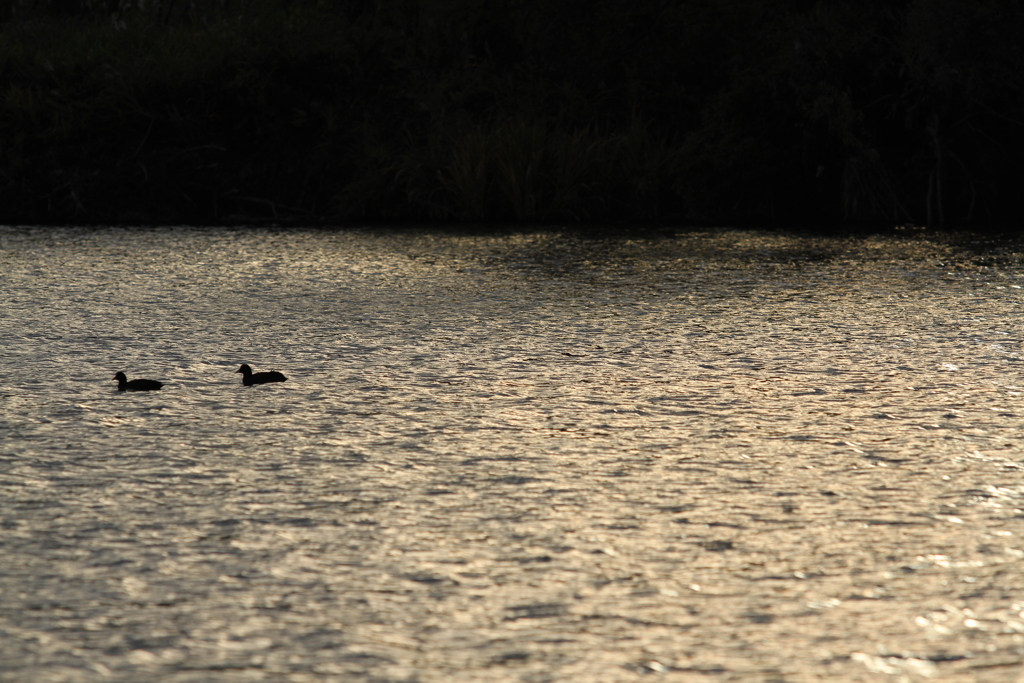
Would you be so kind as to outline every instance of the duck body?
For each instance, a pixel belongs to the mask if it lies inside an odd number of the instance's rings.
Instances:
[[[242,364],[236,372],[243,375],[242,380],[243,386],[249,386],[261,384],[286,381],[287,379],[282,373],[275,371],[254,373],[248,364]]]
[[[118,382],[118,391],[148,391],[159,390],[165,384],[158,381],[147,379],[136,379],[128,381],[126,375],[122,372],[117,372],[113,379]]]

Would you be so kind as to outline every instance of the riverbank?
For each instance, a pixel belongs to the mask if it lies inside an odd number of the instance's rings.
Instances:
[[[1024,69],[1013,46],[1024,22],[1022,10],[941,2],[875,10],[837,2],[828,9],[760,8],[759,3],[671,4],[652,2],[601,2],[583,17],[569,1],[529,9],[512,3],[414,2],[391,10],[359,3],[267,2],[237,7],[228,2],[136,6],[122,2],[119,14],[92,2],[44,11],[21,1],[0,25],[0,223],[452,222],[586,223],[614,221],[778,225],[835,224],[1003,226],[1013,223],[1024,177],[1013,162],[1024,150]]]

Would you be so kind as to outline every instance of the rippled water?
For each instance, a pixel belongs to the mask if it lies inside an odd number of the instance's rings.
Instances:
[[[837,239],[716,231],[648,239],[587,239],[557,234],[482,236],[429,233],[167,229],[163,230],[0,229],[0,681],[108,681],[611,681],[1024,680],[1024,386],[1021,351],[1024,245],[919,236]],[[234,371],[242,362],[289,375],[287,383],[244,388]],[[110,378],[117,372],[169,382],[160,393],[118,393]]]

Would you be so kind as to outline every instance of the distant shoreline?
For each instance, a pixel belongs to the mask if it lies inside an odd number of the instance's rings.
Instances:
[[[1024,8],[940,3],[894,9],[836,3],[827,10],[777,7],[770,14],[759,4],[737,0],[705,6],[647,0],[597,3],[584,18],[568,0],[526,8],[513,3],[413,2],[387,10],[368,3],[266,2],[240,8],[221,2],[132,6],[119,14],[92,9],[103,3],[63,2],[45,11],[28,1],[10,3],[0,27],[0,224],[234,224],[317,225],[397,223],[579,225],[929,226],[935,228],[1004,229],[1019,222],[1017,202],[1024,185],[1024,59],[1013,46],[1024,30]]]

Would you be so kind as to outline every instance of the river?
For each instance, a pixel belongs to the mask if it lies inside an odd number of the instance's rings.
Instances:
[[[1024,243],[918,232],[846,238],[713,229],[631,238],[548,232],[482,234],[421,230],[6,228],[0,238],[0,680],[37,683],[311,681],[480,682],[1024,680],[1024,385],[1022,361]],[[239,364],[287,374],[285,383],[242,387]],[[118,393],[112,376],[165,381],[161,391]]]

